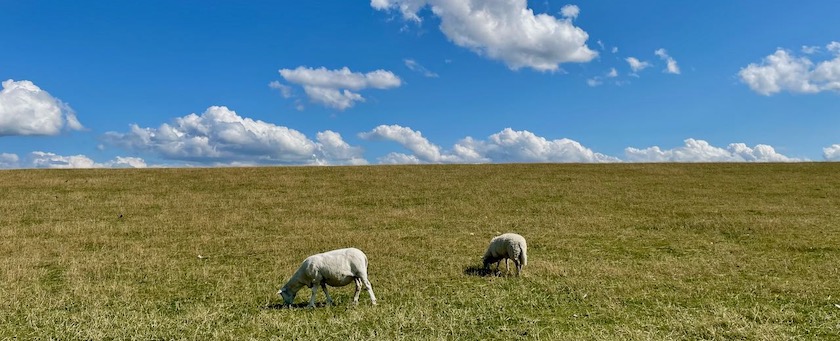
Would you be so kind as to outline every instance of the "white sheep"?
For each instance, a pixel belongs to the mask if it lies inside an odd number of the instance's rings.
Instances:
[[[322,288],[329,305],[334,304],[327,290],[327,285],[335,287],[345,286],[352,282],[357,285],[352,303],[357,305],[362,285],[366,287],[373,305],[376,305],[376,299],[367,275],[367,269],[368,261],[366,256],[361,250],[354,248],[345,248],[313,255],[306,258],[292,277],[277,293],[284,301],[288,305],[292,303],[298,291],[305,286],[311,288],[311,297],[308,307],[314,307],[318,285]]]
[[[508,263],[508,259],[512,259],[517,270],[516,276],[520,276],[523,266],[527,265],[527,247],[526,240],[520,235],[513,233],[506,233],[495,237],[491,240],[483,259],[483,263],[485,270],[489,270],[489,265],[496,262],[496,270],[499,271],[499,262],[504,259],[506,267],[506,272],[510,271]]]

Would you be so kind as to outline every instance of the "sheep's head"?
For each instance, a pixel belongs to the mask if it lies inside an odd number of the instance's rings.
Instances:
[[[485,255],[482,259],[483,267],[486,268],[491,264],[495,263],[499,260],[489,255]]]
[[[294,300],[295,296],[294,294],[290,292],[284,287],[279,290],[277,294],[283,299],[285,304],[288,305],[292,304]]]

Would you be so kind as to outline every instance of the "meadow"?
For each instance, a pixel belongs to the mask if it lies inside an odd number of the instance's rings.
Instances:
[[[780,340],[840,339],[840,163],[800,163],[790,164],[549,164],[163,169],[0,170],[0,339],[198,339],[278,339],[400,339],[677,340]],[[325,306],[323,292],[318,295],[318,308],[306,309],[310,289],[302,288],[293,307],[284,309],[275,293],[308,255],[352,245],[368,255],[370,279],[380,304],[373,307],[364,291],[357,306],[351,306],[353,286],[331,289],[336,306]],[[490,237],[503,232],[517,232],[529,240],[529,260],[522,277],[487,275],[477,270]]]

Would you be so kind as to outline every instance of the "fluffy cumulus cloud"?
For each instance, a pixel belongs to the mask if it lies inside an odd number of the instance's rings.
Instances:
[[[99,163],[84,155],[80,155],[64,156],[53,153],[40,151],[36,151],[21,159],[16,154],[0,153],[0,169],[21,168],[147,168],[146,162],[142,158],[132,157],[117,157],[114,159],[103,163]]]
[[[393,153],[379,159],[380,163],[508,163],[521,162],[525,163],[550,162],[615,162],[620,160],[593,151],[570,139],[548,140],[527,131],[518,131],[508,128],[490,136],[485,140],[480,140],[469,137],[462,139],[450,151],[445,151],[422,136],[421,132],[397,125],[382,125],[360,135],[361,138],[368,139],[390,140],[396,142],[413,154]]]
[[[113,160],[102,163],[98,163],[84,155],[79,155],[65,156],[47,152],[40,151],[36,151],[29,154],[24,166],[27,168],[146,168],[147,166],[143,159],[134,157],[117,157]]]
[[[562,13],[563,19],[546,14],[536,14],[529,8],[526,0],[371,0],[371,6],[378,10],[395,10],[400,12],[404,19],[420,22],[419,12],[424,8],[430,7],[433,14],[440,18],[440,30],[456,45],[467,48],[483,56],[496,60],[502,60],[511,70],[526,67],[541,71],[558,71],[559,64],[570,62],[589,62],[598,54],[586,45],[588,33],[573,24],[572,19],[576,18],[580,11],[578,7],[572,5],[564,7]]]
[[[666,50],[662,48],[655,50],[654,54],[659,57],[666,62],[666,68],[663,72],[674,74],[680,74],[680,70],[678,65],[675,59],[669,55],[668,55]]]
[[[352,146],[343,140],[340,134],[332,131],[327,130],[316,134],[318,152],[315,156],[321,158],[316,160],[316,164],[324,165],[335,164],[341,164],[360,165],[367,164],[366,160],[362,158],[363,149],[359,147]]]
[[[136,125],[131,125],[130,130],[124,133],[108,132],[102,138],[108,144],[136,152],[147,153],[166,159],[209,164],[359,164],[365,162],[361,157],[361,149],[348,146],[337,133],[326,131],[318,134],[317,142],[309,139],[299,131],[265,122],[242,117],[235,112],[223,106],[215,106],[208,108],[202,115],[192,114],[177,118],[171,124],[165,123],[156,128],[142,128]]]
[[[4,153],[0,153],[0,169],[15,168],[19,168],[19,158],[16,154]]]
[[[826,161],[840,161],[840,144],[834,144],[831,146],[823,148],[823,155]]]
[[[656,146],[643,149],[638,149],[630,147],[625,149],[626,161],[631,162],[795,162],[804,160],[791,158],[776,152],[772,146],[760,144],[752,148],[742,143],[729,144],[727,148],[716,147],[703,140],[690,139],[684,141],[684,146],[667,150],[663,150]]]
[[[617,158],[593,152],[576,141],[567,138],[551,140],[536,135],[528,131],[517,131],[510,128],[506,128],[500,132],[489,136],[487,140],[475,140],[468,137],[458,143],[454,149],[460,154],[475,155],[494,162],[618,162]]]
[[[335,70],[330,70],[323,67],[315,68],[301,66],[294,69],[282,69],[278,71],[287,82],[301,86],[309,99],[313,102],[340,110],[344,110],[351,107],[357,102],[361,102],[366,99],[357,92],[368,88],[385,89],[400,87],[401,79],[392,72],[384,70],[378,70],[366,73],[353,72],[347,67]],[[278,82],[273,82],[268,86],[280,90],[285,97],[291,97],[291,88]]]
[[[739,75],[742,82],[746,84],[757,93],[768,96],[784,91],[795,93],[817,93],[825,91],[840,91],[840,43],[831,41],[826,47],[826,51],[832,55],[828,59],[816,62],[810,59],[820,50],[810,46],[805,53],[809,56],[796,56],[793,52],[778,48],[775,53],[766,57],[759,63],[752,63],[740,70]]]
[[[432,143],[422,135],[420,131],[415,131],[410,128],[397,125],[381,125],[368,132],[360,133],[359,136],[364,139],[371,140],[388,140],[396,142],[413,153],[417,161],[407,163],[415,163],[422,162],[429,163],[458,162],[459,160],[451,155],[446,155],[442,154],[440,148]],[[388,158],[406,158],[392,154]]]
[[[40,88],[30,81],[25,80],[17,81],[10,79],[2,82],[2,91],[0,91],[0,136],[19,135],[58,135],[63,129],[79,130],[84,129],[70,107]]]
[[[580,13],[580,9],[578,6],[574,5],[566,5],[562,7],[560,12],[563,17],[570,19],[576,19]]]

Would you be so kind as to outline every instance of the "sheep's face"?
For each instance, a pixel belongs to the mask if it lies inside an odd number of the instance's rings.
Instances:
[[[284,288],[279,291],[278,290],[278,295],[283,298],[285,304],[288,305],[292,304],[294,299],[294,294],[291,293]]]

